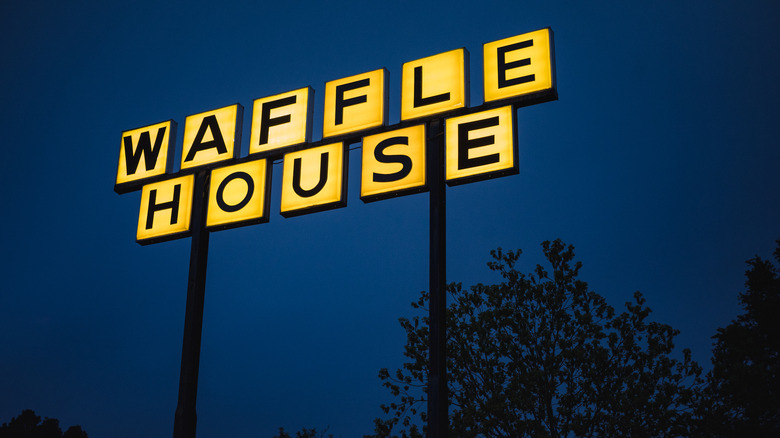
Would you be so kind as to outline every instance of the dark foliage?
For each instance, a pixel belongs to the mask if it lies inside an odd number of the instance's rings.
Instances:
[[[738,296],[745,312],[725,328],[720,328],[714,337],[715,341],[712,360],[713,368],[707,375],[708,387],[702,408],[703,428],[702,436],[723,437],[780,437],[780,274],[771,261],[756,257],[748,261],[749,268],[746,272],[746,291]],[[780,263],[780,239],[773,256]]]
[[[283,427],[279,429],[279,434],[274,436],[273,438],[333,438],[335,437],[331,434],[326,435],[327,429],[318,432],[316,429],[309,429],[303,428],[302,430],[295,433],[294,437],[285,431]]]
[[[532,273],[524,274],[515,269],[521,252],[494,250],[489,268],[502,274],[504,282],[493,285],[478,284],[465,291],[458,283],[448,287],[447,342],[451,437],[667,437],[690,436],[695,404],[701,383],[699,367],[684,349],[681,360],[673,358],[673,339],[679,333],[670,326],[647,320],[650,312],[641,294],[635,293],[633,302],[625,303],[626,310],[619,314],[577,277],[582,263],[575,261],[573,248],[558,240],[541,244],[549,267],[537,266]],[[428,327],[427,316],[399,320],[408,337],[404,353],[408,361],[397,371],[380,370],[379,377],[395,398],[394,402],[381,406],[388,418],[375,420],[375,437],[423,437],[425,427],[425,387],[427,379]],[[424,292],[413,308],[426,309],[428,294]]]
[[[87,433],[82,430],[80,426],[72,426],[63,434],[59,425],[59,420],[50,418],[45,418],[41,422],[41,417],[37,416],[33,410],[23,410],[21,414],[17,417],[12,418],[9,423],[4,423],[0,428],[0,438],[88,438]]]

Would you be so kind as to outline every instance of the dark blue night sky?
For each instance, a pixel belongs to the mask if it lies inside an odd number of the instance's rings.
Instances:
[[[654,2],[644,7],[628,2],[388,1],[194,2],[7,1],[0,13],[1,48],[0,181],[3,186],[0,306],[0,423],[29,408],[66,426],[80,423],[91,437],[171,437],[176,406],[190,239],[142,247],[134,242],[141,193],[117,195],[113,188],[122,131],[174,118],[182,128],[186,116],[239,102],[245,107],[243,152],[247,150],[252,100],[308,86],[315,88],[314,140],[321,138],[323,83],[384,67],[390,74],[390,124],[399,122],[401,64],[461,47],[471,52],[471,105],[482,104],[482,44],[547,27],[554,31],[559,100],[517,110],[519,175],[447,188],[447,278],[468,285],[499,280],[485,266],[492,248],[524,249],[524,272],[543,260],[539,243],[559,237],[576,247],[582,278],[617,308],[641,290],[656,319],[682,331],[676,345],[691,348],[697,361],[708,368],[712,335],[740,312],[737,296],[744,284],[745,259],[770,255],[780,234],[780,33],[780,5],[775,1]],[[359,200],[360,149],[350,153],[348,204],[346,208],[286,219],[279,214],[281,165],[274,165],[270,222],[211,234],[198,401],[198,436],[272,436],[278,428],[327,427],[337,436],[356,437],[372,431],[372,421],[390,397],[376,376],[379,368],[400,366],[405,336],[396,319],[414,314],[409,304],[428,286],[428,194],[419,194],[367,204]]]

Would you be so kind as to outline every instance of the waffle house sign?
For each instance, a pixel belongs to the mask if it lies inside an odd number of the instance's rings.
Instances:
[[[254,100],[251,110],[249,147],[246,156],[240,156],[245,108],[237,104],[188,116],[184,122],[181,148],[176,147],[178,124],[170,120],[122,132],[115,186],[116,193],[142,191],[136,239],[142,245],[190,235],[196,172],[208,172],[206,212],[206,228],[212,231],[268,221],[272,162],[282,159],[281,216],[288,217],[345,206],[348,145],[362,142],[360,195],[364,203],[427,190],[426,151],[433,123],[443,136],[445,180],[449,186],[518,173],[515,116],[515,108],[557,99],[552,30],[544,29],[484,44],[482,57],[484,103],[478,107],[469,106],[469,53],[464,47],[402,64],[400,122],[388,127],[388,70],[379,69],[327,82],[323,92],[322,139],[315,142],[311,139],[315,91],[309,86]],[[173,172],[173,156],[179,156],[179,171]]]

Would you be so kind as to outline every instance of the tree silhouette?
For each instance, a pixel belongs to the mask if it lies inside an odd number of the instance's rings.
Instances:
[[[447,345],[451,437],[569,437],[573,436],[628,437],[690,436],[695,401],[701,385],[700,368],[685,349],[681,360],[673,358],[673,339],[679,332],[668,325],[647,321],[650,311],[640,293],[635,293],[633,302],[626,303],[626,310],[619,314],[577,277],[582,263],[574,261],[574,248],[558,240],[541,244],[549,267],[537,265],[532,273],[524,274],[515,269],[522,251],[491,251],[493,259],[487,266],[503,275],[503,282],[495,285],[478,284],[467,290],[455,283],[448,286]],[[392,373],[383,368],[378,375],[396,400],[381,407],[388,417],[375,419],[375,437],[423,437],[425,427],[425,388],[428,371],[428,322],[425,316],[399,319],[407,335],[404,367]],[[413,308],[425,309],[429,295],[424,291]]]
[[[769,261],[757,256],[747,262],[750,268],[746,271],[746,291],[738,296],[745,312],[726,327],[718,329],[715,339],[712,362],[714,368],[707,374],[708,388],[702,410],[704,429],[701,435],[716,437],[780,437],[780,276],[776,267]],[[776,240],[777,246],[774,252],[775,259],[780,263],[780,240]]]
[[[319,432],[315,429],[308,429],[304,428],[300,431],[296,432],[294,437],[285,431],[283,427],[279,429],[279,434],[274,436],[273,438],[335,438],[331,433],[326,436],[327,429]]]
[[[59,425],[59,420],[50,418],[45,418],[41,423],[41,417],[36,415],[33,410],[23,410],[21,414],[17,417],[12,418],[9,423],[4,423],[0,428],[0,438],[88,438],[87,433],[82,430],[80,426],[72,426],[63,434]]]
[[[86,432],[82,430],[81,426],[75,425],[77,426],[72,426],[66,430],[67,431],[63,434],[63,438],[88,438],[88,436]]]

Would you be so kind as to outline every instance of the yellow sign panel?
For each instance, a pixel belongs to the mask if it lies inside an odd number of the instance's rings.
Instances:
[[[552,31],[548,28],[493,42],[484,44],[484,98],[486,102],[525,95],[554,89],[554,77],[552,43]]]
[[[269,183],[270,169],[268,160],[262,159],[225,167],[215,168],[211,173],[206,227],[220,229],[260,223],[268,221],[269,199]]]
[[[230,106],[189,116],[185,120],[183,151],[181,159],[181,169],[193,168],[238,157],[239,152],[243,114],[243,107],[239,104]]]
[[[515,115],[515,108],[557,99],[552,30],[548,28],[483,44],[484,105],[469,108],[469,53],[464,47],[402,64],[399,124],[388,127],[388,71],[380,69],[325,83],[322,141],[311,144],[314,91],[310,86],[254,100],[248,159],[239,161],[244,107],[237,104],[189,116],[185,121],[179,174],[170,176],[177,125],[173,120],[123,132],[114,189],[118,194],[143,189],[137,232],[138,243],[146,244],[190,235],[195,179],[191,174],[198,170],[198,178],[210,176],[206,206],[206,228],[216,230],[263,222],[269,219],[271,163],[283,156],[281,215],[287,217],[346,206],[348,145],[362,140],[361,198],[365,203],[428,189],[428,152],[429,125],[440,131],[443,122],[445,181],[450,186],[518,172]]]
[[[281,201],[281,214],[286,217],[345,206],[346,202],[346,161],[347,157],[343,143],[335,143],[289,153],[284,156]]]
[[[405,63],[402,70],[401,119],[407,120],[440,113],[468,106],[468,80],[467,76],[468,60],[468,51],[462,48],[429,57]]]
[[[517,166],[514,150],[514,120],[512,107],[508,106],[495,109],[453,118],[446,120],[446,165],[446,180],[449,185],[470,182],[495,176],[517,173]]]
[[[145,127],[123,132],[120,149],[118,169],[116,176],[116,185],[124,184],[141,180],[154,176],[162,175],[171,170],[172,160],[169,159],[169,153],[175,142],[177,125],[173,120],[164,122]]]
[[[284,147],[308,142],[311,126],[311,109],[314,91],[309,87],[260,99],[254,100],[249,153],[253,154],[268,151]]]
[[[189,234],[192,204],[192,198],[194,182],[194,174],[149,184],[143,186],[137,231],[137,241],[142,244],[151,243],[183,237]]]
[[[354,132],[384,125],[387,120],[387,100],[386,96],[388,76],[385,68],[329,82],[325,86],[323,132],[323,138]]]
[[[425,124],[365,137],[363,141],[362,156],[361,198],[365,203],[405,193],[411,193],[423,190],[426,185],[426,169],[425,165],[426,149]]]

